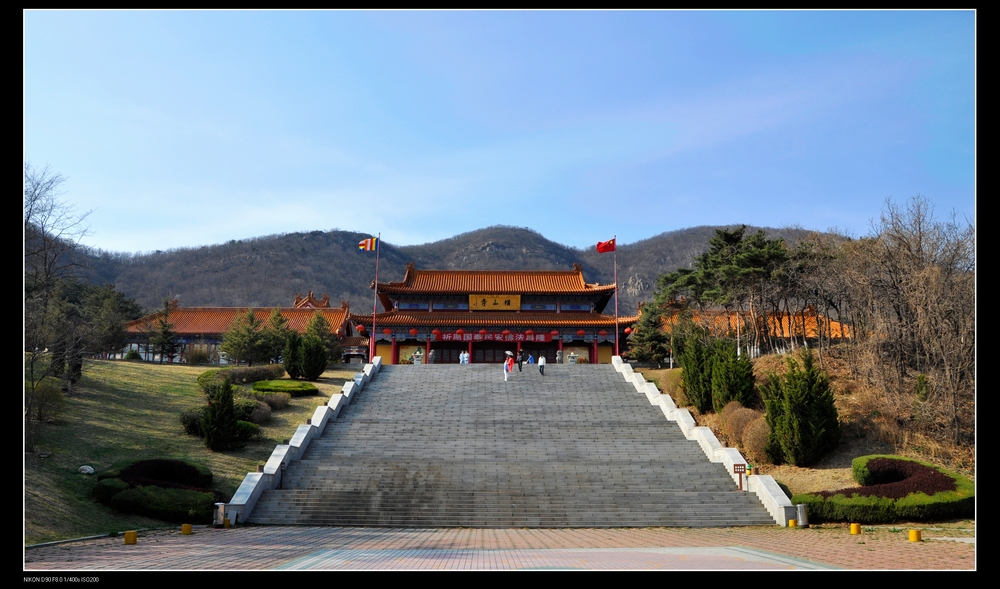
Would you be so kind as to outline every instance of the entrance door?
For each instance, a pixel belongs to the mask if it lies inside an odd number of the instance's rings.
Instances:
[[[516,352],[516,344],[512,342],[511,343],[503,342],[479,342],[474,344],[473,349],[473,363],[503,363],[506,351]]]

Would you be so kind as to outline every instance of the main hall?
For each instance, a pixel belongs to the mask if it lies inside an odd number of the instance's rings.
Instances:
[[[376,339],[375,354],[388,363],[458,363],[461,352],[468,352],[472,363],[502,362],[506,351],[546,358],[546,362],[583,363],[609,363],[615,352],[615,344],[639,316],[618,317],[604,312],[615,293],[615,284],[586,283],[580,264],[567,271],[420,270],[411,261],[401,282],[371,283],[383,310],[372,314],[351,314],[351,321],[359,333]]]

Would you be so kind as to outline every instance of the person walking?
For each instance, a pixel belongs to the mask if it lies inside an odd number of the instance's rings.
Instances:
[[[503,365],[504,375],[504,381],[507,382],[509,374],[512,372],[514,364],[514,358],[512,352],[507,351],[505,360]]]
[[[524,360],[524,354],[523,350],[518,350],[517,359],[517,364],[519,372],[523,371],[522,370],[522,364]]]
[[[539,354],[538,362],[539,370],[541,375],[544,376],[544,371],[546,363],[546,357],[544,353]]]

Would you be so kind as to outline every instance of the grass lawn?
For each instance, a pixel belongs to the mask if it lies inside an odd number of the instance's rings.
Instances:
[[[136,362],[88,360],[84,366],[83,377],[66,401],[65,409],[56,422],[45,427],[35,452],[24,457],[24,540],[26,544],[134,529],[172,525],[142,517],[121,514],[91,499],[90,492],[97,480],[97,476],[78,473],[79,466],[90,465],[98,472],[116,463],[152,458],[176,458],[206,465],[214,473],[214,487],[231,495],[246,475],[267,459],[275,445],[289,439],[296,429],[355,373],[349,370],[328,370],[316,384],[321,394],[295,398],[287,408],[273,412],[271,422],[262,427],[264,439],[233,452],[214,452],[205,448],[202,440],[185,434],[179,420],[181,412],[206,403],[195,379],[207,368],[179,364],[165,365]]]

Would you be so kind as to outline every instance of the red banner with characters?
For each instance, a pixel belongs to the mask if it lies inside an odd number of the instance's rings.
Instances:
[[[539,333],[527,334],[522,332],[518,333],[512,332],[508,334],[498,333],[490,333],[482,334],[477,332],[460,334],[454,333],[443,333],[436,337],[436,341],[461,341],[472,342],[493,341],[516,342],[552,342],[552,335],[549,333]]]

